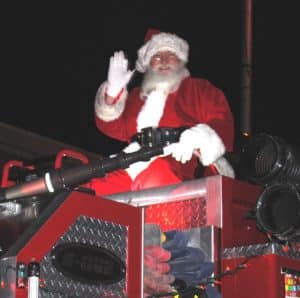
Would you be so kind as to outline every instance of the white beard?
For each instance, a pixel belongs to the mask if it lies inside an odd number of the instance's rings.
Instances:
[[[153,69],[149,68],[145,74],[141,87],[141,98],[146,99],[151,92],[156,91],[160,91],[166,94],[168,94],[176,91],[180,84],[183,78],[184,78],[190,74],[183,63],[179,67],[167,74],[162,74]]]
[[[140,132],[142,128],[151,127],[157,127],[159,124],[161,118],[162,118],[168,94],[175,91],[179,86],[183,78],[190,74],[187,69],[183,66],[166,75],[160,74],[154,70],[149,70],[145,75],[144,80],[141,87],[141,95],[144,94],[145,102],[137,118],[137,131]]]

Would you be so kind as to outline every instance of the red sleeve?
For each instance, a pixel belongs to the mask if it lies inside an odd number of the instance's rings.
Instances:
[[[97,117],[95,113],[95,122],[98,129],[104,134],[114,139],[124,142],[129,142],[131,137],[136,134],[136,119],[138,112],[141,107],[143,103],[140,99],[139,95],[140,93],[139,88],[134,88],[128,95],[126,102],[125,108],[123,112],[120,117],[114,120],[110,121],[104,121]]]
[[[124,122],[124,119],[121,115],[118,119],[111,121],[104,121],[97,117],[96,113],[95,116],[95,122],[98,129],[104,134],[114,139],[125,142],[129,140],[127,136]]]
[[[186,119],[191,119],[191,125],[195,125],[195,123],[204,123],[208,125],[216,131],[222,139],[225,145],[227,151],[232,151],[234,142],[234,122],[231,110],[227,100],[223,92],[206,80],[196,79],[191,79],[183,82],[183,88],[181,88],[180,100],[178,102],[178,109]]]

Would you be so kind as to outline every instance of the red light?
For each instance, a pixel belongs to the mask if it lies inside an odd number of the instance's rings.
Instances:
[[[289,247],[286,245],[284,246],[282,246],[282,251],[286,253],[289,251]]]
[[[46,286],[46,284],[45,279],[40,278],[40,288],[45,288]]]
[[[20,276],[17,280],[17,288],[25,288],[25,279],[24,278],[20,278]]]
[[[166,203],[148,206],[146,210],[146,223],[154,223],[159,224],[162,231],[166,231],[176,229],[182,230],[183,229],[188,229],[201,226],[201,225],[205,224],[205,218],[203,218],[203,211],[201,211],[204,207],[202,202],[198,199],[194,199],[190,200],[182,201],[178,202]]]

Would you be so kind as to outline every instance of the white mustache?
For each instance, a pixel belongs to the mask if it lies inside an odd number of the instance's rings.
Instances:
[[[172,71],[176,70],[177,66],[176,66],[172,64],[165,63],[161,63],[161,64],[154,66],[152,70],[154,71],[152,72],[159,72],[160,69],[168,69]]]
[[[153,68],[149,69],[146,73],[143,80],[141,88],[141,95],[143,99],[145,97],[154,90],[160,90],[164,92],[168,93],[175,90],[178,86],[183,77],[185,77],[188,73],[187,69],[183,67],[179,68],[179,70],[176,66],[175,69],[169,71],[167,75],[162,73],[158,70],[156,70]],[[174,65],[171,66],[174,68]]]

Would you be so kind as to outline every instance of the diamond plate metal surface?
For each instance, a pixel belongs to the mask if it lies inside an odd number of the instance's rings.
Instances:
[[[300,260],[300,250],[296,248],[283,246],[277,243],[262,243],[264,244],[260,244],[244,246],[228,248],[224,249],[222,253],[222,258],[225,259],[235,258],[261,256],[259,255],[275,254],[281,256],[287,257]]]
[[[127,227],[117,224],[85,216],[81,216],[76,219],[74,224],[70,226],[66,232],[53,247],[54,248],[59,245],[67,243],[80,243],[87,244],[104,248],[115,254],[126,264],[127,246],[127,240],[128,234]],[[41,261],[40,267],[41,269],[41,277],[45,282],[45,287],[41,289],[39,297],[52,298],[86,297],[93,298],[108,297],[113,298],[122,297],[127,297],[125,292],[126,284],[126,278],[125,278],[118,282],[110,285],[98,284],[100,285],[94,285],[74,280],[64,275],[53,266],[51,258],[51,250]]]
[[[203,196],[199,198],[177,202],[157,204],[146,207],[146,223],[154,223],[159,225],[163,231],[175,229],[189,229],[199,227],[206,225],[207,221],[206,213],[206,200]]]

